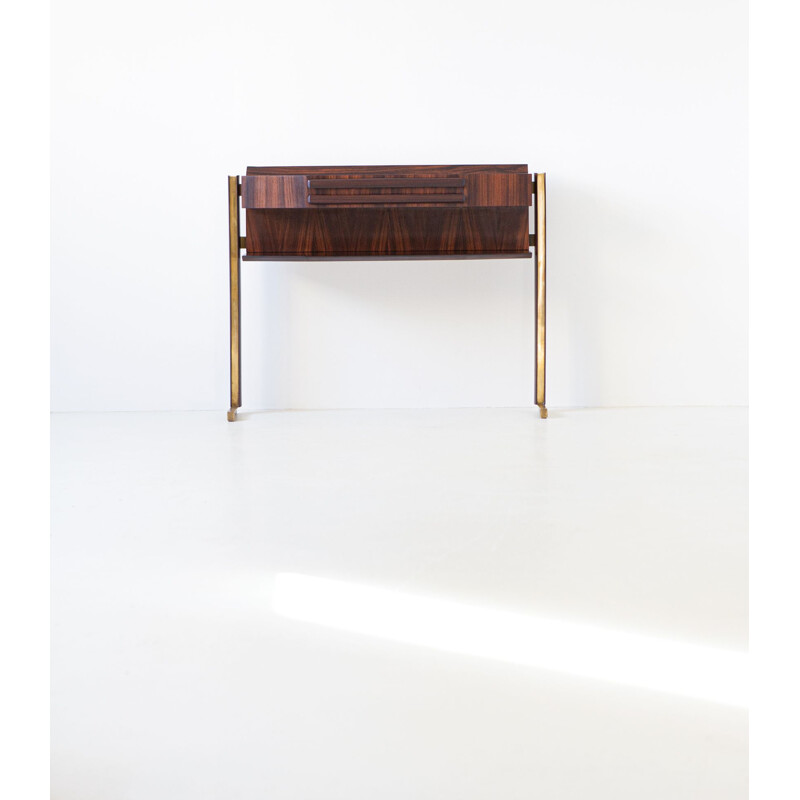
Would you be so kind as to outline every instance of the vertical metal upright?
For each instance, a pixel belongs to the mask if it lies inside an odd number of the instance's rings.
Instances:
[[[545,173],[536,173],[534,186],[535,202],[535,241],[536,263],[536,368],[535,391],[536,404],[539,408],[541,418],[547,418],[548,414],[545,402],[546,340],[546,188]]]
[[[238,176],[228,176],[229,218],[229,264],[230,286],[230,406],[227,416],[228,421],[235,421],[237,412],[241,405],[241,337],[240,314],[240,217],[239,209],[240,201],[240,182]]]

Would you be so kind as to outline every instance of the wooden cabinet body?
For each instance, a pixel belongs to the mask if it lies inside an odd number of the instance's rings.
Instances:
[[[277,258],[409,258],[532,257],[529,248],[529,208],[532,203],[532,176],[525,165],[447,165],[437,166],[249,167],[241,183],[241,199],[246,215],[245,260]]]

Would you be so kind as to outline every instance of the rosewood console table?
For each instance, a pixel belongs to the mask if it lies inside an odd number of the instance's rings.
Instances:
[[[444,165],[432,166],[248,167],[245,177],[229,176],[230,324],[231,405],[227,420],[234,421],[241,404],[240,290],[240,250],[246,250],[243,260],[309,261],[415,259],[531,258],[530,246],[536,250],[536,358],[535,401],[542,418],[546,418],[545,389],[546,191],[544,173],[529,174],[527,165]],[[240,236],[240,202],[246,213],[246,234]],[[529,207],[535,203],[534,232],[529,234]]]

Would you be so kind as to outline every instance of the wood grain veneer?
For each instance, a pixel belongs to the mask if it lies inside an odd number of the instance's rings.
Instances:
[[[317,167],[250,167],[242,180],[242,204],[246,212],[246,259],[264,256],[326,257],[363,256],[442,256],[503,254],[530,257],[528,241],[528,211],[532,201],[532,176],[525,165],[435,165],[427,166]]]

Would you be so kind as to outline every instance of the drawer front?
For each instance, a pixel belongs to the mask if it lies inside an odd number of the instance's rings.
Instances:
[[[342,175],[247,175],[242,180],[242,204],[244,208],[257,209],[347,207],[351,208],[454,207],[511,207],[530,206],[532,197],[532,175],[523,173],[475,172],[462,177],[454,176]]]

